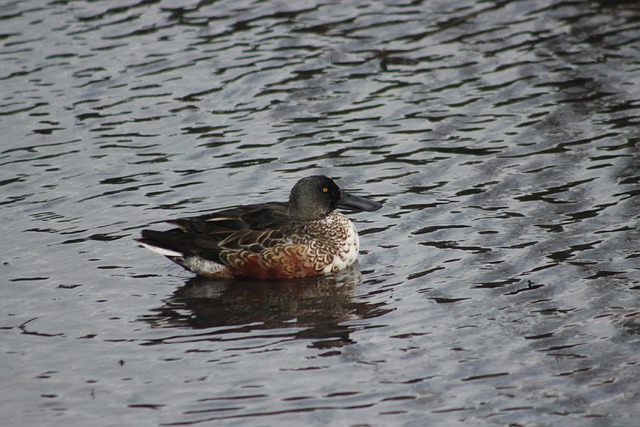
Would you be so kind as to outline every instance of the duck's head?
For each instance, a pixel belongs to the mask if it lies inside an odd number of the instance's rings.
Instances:
[[[298,181],[291,191],[289,199],[289,213],[294,219],[304,221],[320,219],[324,217],[336,209],[344,209],[354,211],[374,211],[381,208],[383,204],[343,192],[332,179],[325,176],[318,175],[306,177]]]

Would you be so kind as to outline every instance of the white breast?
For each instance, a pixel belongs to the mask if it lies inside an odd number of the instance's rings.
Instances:
[[[347,237],[337,253],[334,255],[333,262],[325,267],[323,272],[326,273],[337,272],[351,265],[356,261],[359,251],[359,239],[357,231],[354,224],[350,221],[348,223],[349,228],[347,233]]]

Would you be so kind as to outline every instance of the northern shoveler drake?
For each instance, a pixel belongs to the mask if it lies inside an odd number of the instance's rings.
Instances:
[[[135,239],[143,246],[166,257],[199,276],[213,278],[287,279],[334,273],[355,263],[359,249],[359,240],[356,228],[350,220],[336,209],[374,211],[382,207],[380,203],[345,193],[327,176],[311,176],[299,180],[291,191],[288,202],[275,202],[243,206],[219,211],[208,215],[167,221],[179,227],[166,231],[143,230],[141,239]]]

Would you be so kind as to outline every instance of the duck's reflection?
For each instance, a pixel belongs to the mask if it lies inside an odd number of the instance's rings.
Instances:
[[[141,319],[156,327],[209,328],[237,325],[248,325],[247,331],[281,328],[299,328],[295,335],[300,338],[316,339],[313,345],[320,348],[329,348],[351,343],[349,335],[354,329],[353,325],[341,325],[345,321],[378,316],[387,312],[383,305],[354,301],[355,290],[363,279],[356,265],[338,274],[285,281],[230,281],[191,279],[171,297],[164,301],[163,305]]]

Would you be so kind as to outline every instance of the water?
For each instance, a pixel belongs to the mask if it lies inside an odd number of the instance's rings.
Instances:
[[[635,1],[495,1],[367,2],[127,1],[15,1],[0,5],[1,220],[0,329],[2,348],[0,412],[6,426],[84,425],[362,425],[635,426],[639,417],[640,283],[638,237],[640,65],[640,9]],[[362,251],[357,268],[329,277],[277,283],[202,283],[163,258],[134,245],[140,229],[170,219],[249,202],[284,200],[297,178],[318,173],[328,174],[352,192],[385,202],[382,211],[352,215],[360,231]]]

